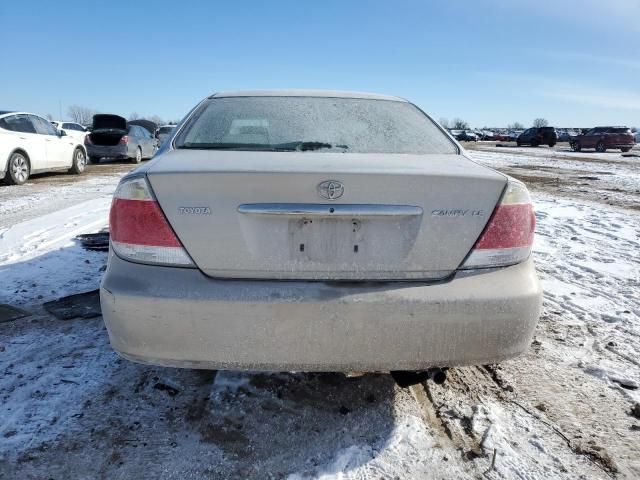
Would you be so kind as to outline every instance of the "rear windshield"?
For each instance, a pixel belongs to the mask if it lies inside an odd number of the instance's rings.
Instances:
[[[457,153],[457,146],[425,115],[410,103],[394,101],[365,99],[308,97],[224,97],[210,99],[189,121],[175,142],[177,148],[274,151],[301,151],[428,154]]]
[[[611,133],[616,134],[620,134],[631,133],[631,131],[629,128],[625,127],[612,127],[614,128],[609,128],[608,132]]]

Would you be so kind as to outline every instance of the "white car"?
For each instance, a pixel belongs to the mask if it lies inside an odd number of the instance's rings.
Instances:
[[[74,122],[52,121],[51,122],[58,130],[62,130],[68,135],[79,139],[83,144],[86,135],[88,134],[87,129],[80,124]]]
[[[167,137],[172,133],[176,126],[171,124],[169,125],[163,125],[158,128],[156,132],[156,137],[158,140],[159,144],[162,144]]]
[[[62,131],[55,128],[50,121],[32,113],[0,111],[0,179],[4,179],[5,183],[21,185],[25,183],[31,174],[54,171],[67,170],[76,174],[82,173],[85,169],[87,156],[83,141]]]

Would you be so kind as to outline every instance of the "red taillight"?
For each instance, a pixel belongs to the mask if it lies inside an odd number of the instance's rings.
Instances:
[[[461,268],[466,269],[496,267],[516,264],[526,260],[530,255],[533,242],[536,221],[535,216],[528,192],[521,182],[510,180],[500,204],[496,207],[483,232]]]
[[[111,245],[116,254],[123,259],[152,264],[180,266],[193,266],[192,261],[168,222],[158,203],[153,197],[149,185],[144,177],[135,177],[121,182],[114,195],[109,218]]]
[[[146,200],[134,200],[114,198],[110,213],[110,236],[114,241],[131,244],[166,247],[183,247],[168,224],[157,202]]]
[[[496,209],[483,233],[475,245],[475,249],[499,249],[531,246],[533,241],[535,226],[535,217],[531,204],[516,204],[504,205],[500,204]]]
[[[125,136],[122,136],[119,142],[121,144],[127,144],[129,140],[129,139],[128,135],[123,135]]]

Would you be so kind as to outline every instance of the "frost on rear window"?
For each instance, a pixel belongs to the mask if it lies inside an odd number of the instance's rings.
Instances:
[[[458,153],[457,147],[428,117],[410,103],[396,101],[364,99],[309,97],[225,97],[211,99],[188,123],[175,143],[178,148],[226,148],[254,150],[293,149],[328,152],[434,154]]]

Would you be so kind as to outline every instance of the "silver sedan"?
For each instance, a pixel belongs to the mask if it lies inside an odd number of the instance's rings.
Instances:
[[[152,161],[123,178],[114,196],[110,217],[111,245],[108,267],[101,286],[102,310],[112,345],[123,357],[144,363],[181,367],[313,371],[413,371],[445,366],[493,363],[518,355],[528,348],[540,313],[541,291],[531,255],[536,216],[524,184],[472,161],[454,139],[414,104],[396,97],[349,92],[305,91],[250,91],[212,94],[192,110]]]

